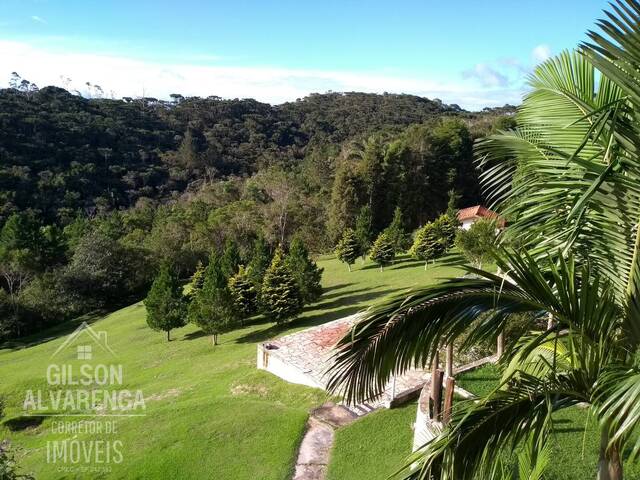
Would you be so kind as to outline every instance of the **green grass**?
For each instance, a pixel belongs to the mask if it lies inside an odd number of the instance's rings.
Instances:
[[[595,420],[587,408],[573,407],[557,412],[553,417],[553,433],[550,440],[552,447],[552,459],[546,473],[546,478],[550,480],[573,480],[594,479],[596,475],[596,467],[598,459],[599,441],[599,432]],[[458,379],[458,384],[469,391],[480,396],[487,394],[499,385],[500,371],[496,365],[487,365],[476,370],[460,375]],[[625,461],[625,479],[640,479],[640,465]]]
[[[398,408],[389,410],[380,410],[358,420],[354,423],[337,431],[328,474],[328,480],[358,480],[383,479],[397,471],[410,452],[413,439],[413,433],[412,426],[415,421],[416,409],[416,403],[412,402]]]
[[[46,369],[50,362],[75,364],[75,349],[51,360],[52,354],[79,322],[71,322],[41,336],[27,339],[22,348],[14,346],[0,350],[0,393],[6,400],[6,415],[0,427],[0,438],[8,438],[18,450],[21,470],[33,473],[38,479],[59,478],[170,478],[283,479],[290,475],[309,410],[327,399],[324,391],[289,384],[267,373],[255,370],[256,343],[297,330],[343,317],[364,308],[382,295],[425,284],[456,273],[449,267],[431,266],[425,273],[421,263],[403,259],[381,273],[374,265],[357,263],[351,274],[344,265],[329,257],[318,262],[325,269],[323,280],[326,292],[317,304],[307,307],[299,319],[284,327],[259,322],[220,337],[221,345],[212,349],[209,339],[191,325],[172,332],[173,341],[167,344],[164,333],[153,332],[146,326],[144,305],[138,303],[101,318],[92,318],[92,327],[108,333],[109,342],[124,370],[124,388],[142,390],[146,400],[146,416],[117,419],[117,435],[77,434],[77,441],[105,439],[122,441],[123,463],[109,465],[112,470],[105,473],[64,473],[45,461],[47,442],[72,436],[53,432],[54,419],[47,417],[39,425],[21,417],[26,390],[46,387]],[[394,416],[406,411],[406,420],[397,426],[398,435],[410,438],[410,408],[388,413]],[[108,359],[94,349],[94,362]]]

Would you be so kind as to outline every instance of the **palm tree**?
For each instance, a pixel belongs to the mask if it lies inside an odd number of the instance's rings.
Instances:
[[[635,0],[619,1],[599,24],[602,33],[589,32],[592,43],[583,45],[579,53],[564,53],[538,67],[530,79],[531,89],[518,112],[518,129],[489,137],[476,147],[481,160],[483,185],[494,206],[512,221],[500,240],[505,244],[517,245],[517,249],[501,248],[495,252],[496,261],[507,277],[469,268],[479,278],[454,280],[413,292],[409,297],[396,297],[370,311],[339,344],[330,387],[343,390],[349,399],[362,399],[378,394],[390,378],[413,366],[425,367],[440,347],[467,333],[466,345],[497,336],[514,316],[527,313],[531,319],[528,332],[512,342],[501,387],[477,404],[468,405],[436,439],[425,446],[410,461],[420,469],[403,469],[404,477],[428,478],[436,472],[446,479],[488,478],[497,453],[532,439],[535,446],[551,426],[551,413],[583,402],[589,404],[600,425],[601,445],[598,479],[622,479],[622,453],[640,419],[640,369],[636,359],[640,344],[640,122],[636,112],[640,112],[640,3]],[[555,325],[549,330],[537,330],[539,319],[551,314]],[[637,440],[630,454],[637,456],[640,446]]]

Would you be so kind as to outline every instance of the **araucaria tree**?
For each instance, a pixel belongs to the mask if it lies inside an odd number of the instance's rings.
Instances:
[[[315,262],[310,259],[308,251],[301,239],[295,237],[290,246],[285,262],[290,271],[296,280],[304,303],[307,304],[314,302],[319,299],[323,292],[321,282],[323,268],[319,268]]]
[[[250,271],[240,266],[237,273],[230,278],[228,282],[228,286],[232,296],[236,311],[238,312],[243,320],[250,317],[257,312],[258,303],[258,291],[250,277]]]
[[[371,260],[372,260],[380,266],[380,271],[383,271],[383,267],[391,263],[395,257],[394,242],[389,238],[387,233],[383,232],[378,237],[371,248],[370,255]]]
[[[239,320],[239,314],[235,306],[222,266],[221,257],[214,251],[209,258],[209,262],[204,273],[204,280],[201,287],[192,298],[188,310],[188,320],[195,324],[206,334],[210,335],[214,346],[218,344],[218,336],[237,327]]]
[[[351,271],[351,266],[360,254],[360,246],[353,229],[346,229],[343,234],[335,249],[335,254],[340,261],[347,264],[349,271]]]
[[[267,315],[274,321],[278,323],[282,323],[295,317],[302,311],[303,303],[301,293],[297,283],[293,275],[285,263],[283,251],[279,247],[275,253],[271,264],[264,276],[261,293],[261,301],[263,309]]]
[[[182,288],[176,275],[166,263],[161,268],[158,274],[154,280],[150,290],[144,302],[147,312],[147,324],[154,330],[161,331],[165,331],[167,335],[167,341],[170,341],[170,330],[184,326],[186,322],[186,303],[182,292]]]
[[[634,461],[640,452],[640,293],[640,100],[640,1],[620,0],[600,25],[604,33],[589,32],[592,43],[583,45],[579,53],[566,52],[539,65],[530,79],[531,89],[520,107],[515,131],[493,135],[479,144],[477,152],[484,163],[482,182],[492,207],[511,220],[491,258],[507,276],[468,267],[473,276],[460,277],[412,291],[410,298],[395,298],[371,310],[339,343],[329,386],[355,401],[376,396],[392,377],[412,367],[428,365],[440,347],[464,336],[466,346],[494,339],[525,312],[528,324],[513,339],[503,359],[504,371],[501,386],[477,402],[466,403],[454,413],[450,423],[407,461],[404,478],[473,480],[490,477],[500,459],[529,442],[536,451],[556,426],[552,420],[557,412],[580,405],[586,406],[599,431],[598,480],[622,480],[624,459]],[[539,320],[552,317],[547,329],[539,329]]]

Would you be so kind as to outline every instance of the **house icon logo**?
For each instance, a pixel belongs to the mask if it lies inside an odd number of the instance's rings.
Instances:
[[[65,351],[71,348],[75,348],[76,354],[78,360],[90,360],[93,358],[94,348],[95,347],[110,354],[115,357],[115,353],[107,343],[107,331],[95,331],[88,323],[83,322],[75,331],[70,334],[51,356],[52,359],[57,356],[60,352]]]

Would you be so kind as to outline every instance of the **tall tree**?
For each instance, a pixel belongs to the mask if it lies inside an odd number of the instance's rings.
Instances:
[[[265,272],[269,267],[271,263],[272,257],[269,247],[264,238],[261,236],[255,240],[251,255],[251,259],[248,266],[249,272],[249,276],[258,289],[261,287]]]
[[[372,219],[371,208],[367,205],[362,207],[356,220],[356,226],[355,233],[360,249],[360,255],[363,261],[371,247],[375,238],[372,226]]]
[[[342,237],[335,248],[335,254],[340,261],[347,264],[349,272],[351,270],[351,266],[355,261],[361,252],[361,247],[356,236],[354,231],[351,229],[346,229],[343,233]]]
[[[370,255],[371,260],[372,260],[379,265],[381,271],[383,271],[383,267],[393,262],[395,255],[394,243],[387,233],[383,232],[378,237],[371,248]]]
[[[160,269],[144,302],[147,312],[147,323],[154,330],[166,331],[167,337],[167,341],[170,341],[170,330],[184,326],[186,322],[186,303],[182,291],[182,287],[176,274],[166,263]]]
[[[303,303],[301,293],[297,283],[294,277],[285,263],[283,250],[277,248],[270,266],[265,273],[261,291],[261,300],[263,308],[266,313],[271,319],[277,323],[282,323],[295,317],[302,311]]]
[[[236,242],[231,239],[227,239],[221,259],[221,267],[222,271],[226,278],[230,278],[238,272],[238,269],[242,262],[238,248]]]
[[[238,272],[229,279],[228,286],[233,299],[234,305],[242,320],[248,318],[257,312],[258,306],[258,290],[250,278],[250,271],[240,265]]]
[[[238,315],[231,292],[228,286],[228,281],[223,270],[220,256],[214,250],[209,257],[209,262],[205,270],[203,284],[191,301],[188,311],[188,320],[195,324],[206,334],[210,335],[213,346],[218,345],[218,336],[236,327],[239,322]]]
[[[419,260],[424,261],[424,268],[426,271],[429,260],[435,260],[439,255],[441,251],[441,243],[439,239],[435,228],[433,222],[429,222],[416,232],[413,244],[409,252],[412,257]]]
[[[312,303],[319,299],[323,291],[321,283],[322,274],[324,269],[317,266],[316,262],[310,259],[308,250],[300,238],[294,237],[285,260],[286,265],[292,273],[297,282],[304,304]]]
[[[396,206],[392,221],[385,231],[388,239],[391,243],[396,254],[403,252],[407,249],[408,236],[405,230],[405,225],[401,208]]]

